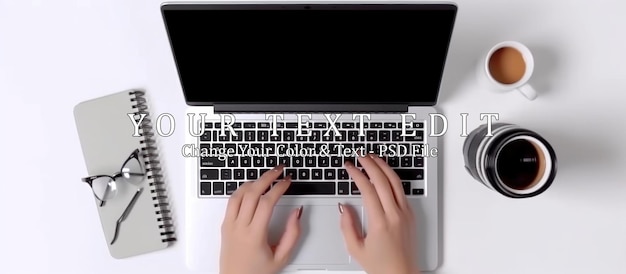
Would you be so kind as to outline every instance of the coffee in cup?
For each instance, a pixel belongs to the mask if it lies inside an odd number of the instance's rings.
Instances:
[[[470,133],[464,143],[463,150],[466,170],[477,180],[486,186],[510,198],[527,198],[541,194],[549,188],[556,176],[557,162],[555,152],[549,143],[537,133],[512,124],[500,123],[494,123],[489,128],[486,124],[479,127]]]
[[[506,41],[497,44],[489,50],[479,64],[478,76],[481,83],[490,88],[500,91],[506,91],[517,90],[530,100],[534,100],[537,96],[536,92],[528,82],[534,70],[534,61],[533,56],[529,49],[524,45],[518,42],[512,41]]]

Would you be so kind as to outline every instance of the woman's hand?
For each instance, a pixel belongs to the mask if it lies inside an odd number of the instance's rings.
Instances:
[[[341,213],[341,226],[348,252],[357,260],[368,274],[415,274],[420,273],[416,260],[417,250],[414,245],[415,229],[415,219],[411,208],[405,196],[400,178],[386,162],[377,156],[369,154],[358,159],[367,176],[350,162],[345,162],[345,168],[360,190],[368,220],[366,237],[360,234],[360,225],[356,221],[356,215],[352,208],[346,205],[339,204],[339,209]]]
[[[264,193],[283,172],[283,166],[278,166],[266,172],[254,183],[248,182],[239,187],[230,197],[222,227],[220,274],[274,274],[280,272],[286,265],[296,244],[300,234],[300,225],[299,221],[302,211],[302,207],[292,212],[288,219],[286,230],[276,246],[270,246],[268,240],[269,224],[275,205],[290,185],[291,181],[289,177],[280,181],[265,194]]]

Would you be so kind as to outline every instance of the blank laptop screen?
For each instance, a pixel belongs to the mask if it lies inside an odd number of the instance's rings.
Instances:
[[[347,102],[354,103],[414,103],[431,106],[436,102],[457,9],[452,5],[397,4],[393,5],[179,5],[163,6],[162,10],[175,61],[187,104],[194,105],[217,103],[286,103],[290,102],[317,103]]]

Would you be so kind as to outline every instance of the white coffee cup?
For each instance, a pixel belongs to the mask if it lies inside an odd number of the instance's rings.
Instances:
[[[537,96],[537,92],[534,89],[528,82],[532,75],[534,68],[534,61],[532,53],[526,46],[519,42],[513,41],[505,41],[497,44],[491,48],[479,62],[478,77],[481,83],[490,89],[502,92],[517,90],[530,100],[534,100]]]

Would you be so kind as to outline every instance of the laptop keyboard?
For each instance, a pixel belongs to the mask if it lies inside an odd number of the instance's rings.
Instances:
[[[280,164],[286,165],[280,179],[290,174],[293,182],[284,195],[316,195],[327,196],[360,195],[360,192],[343,167],[344,162],[350,160],[360,169],[360,164],[356,160],[360,152],[373,153],[384,156],[389,164],[401,178],[404,191],[406,195],[419,197],[425,195],[425,161],[419,151],[424,148],[425,131],[423,122],[414,122],[411,130],[416,132],[415,136],[402,136],[402,124],[395,122],[364,122],[364,136],[359,136],[359,124],[355,122],[337,122],[335,126],[341,135],[335,136],[334,130],[329,131],[327,122],[311,122],[312,128],[303,128],[304,132],[310,132],[310,136],[297,136],[298,124],[294,122],[278,122],[275,136],[270,122],[236,122],[232,126],[237,136],[231,135],[227,129],[222,136],[219,122],[205,122],[205,132],[199,139],[200,152],[199,189],[200,197],[228,196],[245,182],[256,180],[266,171]]]

